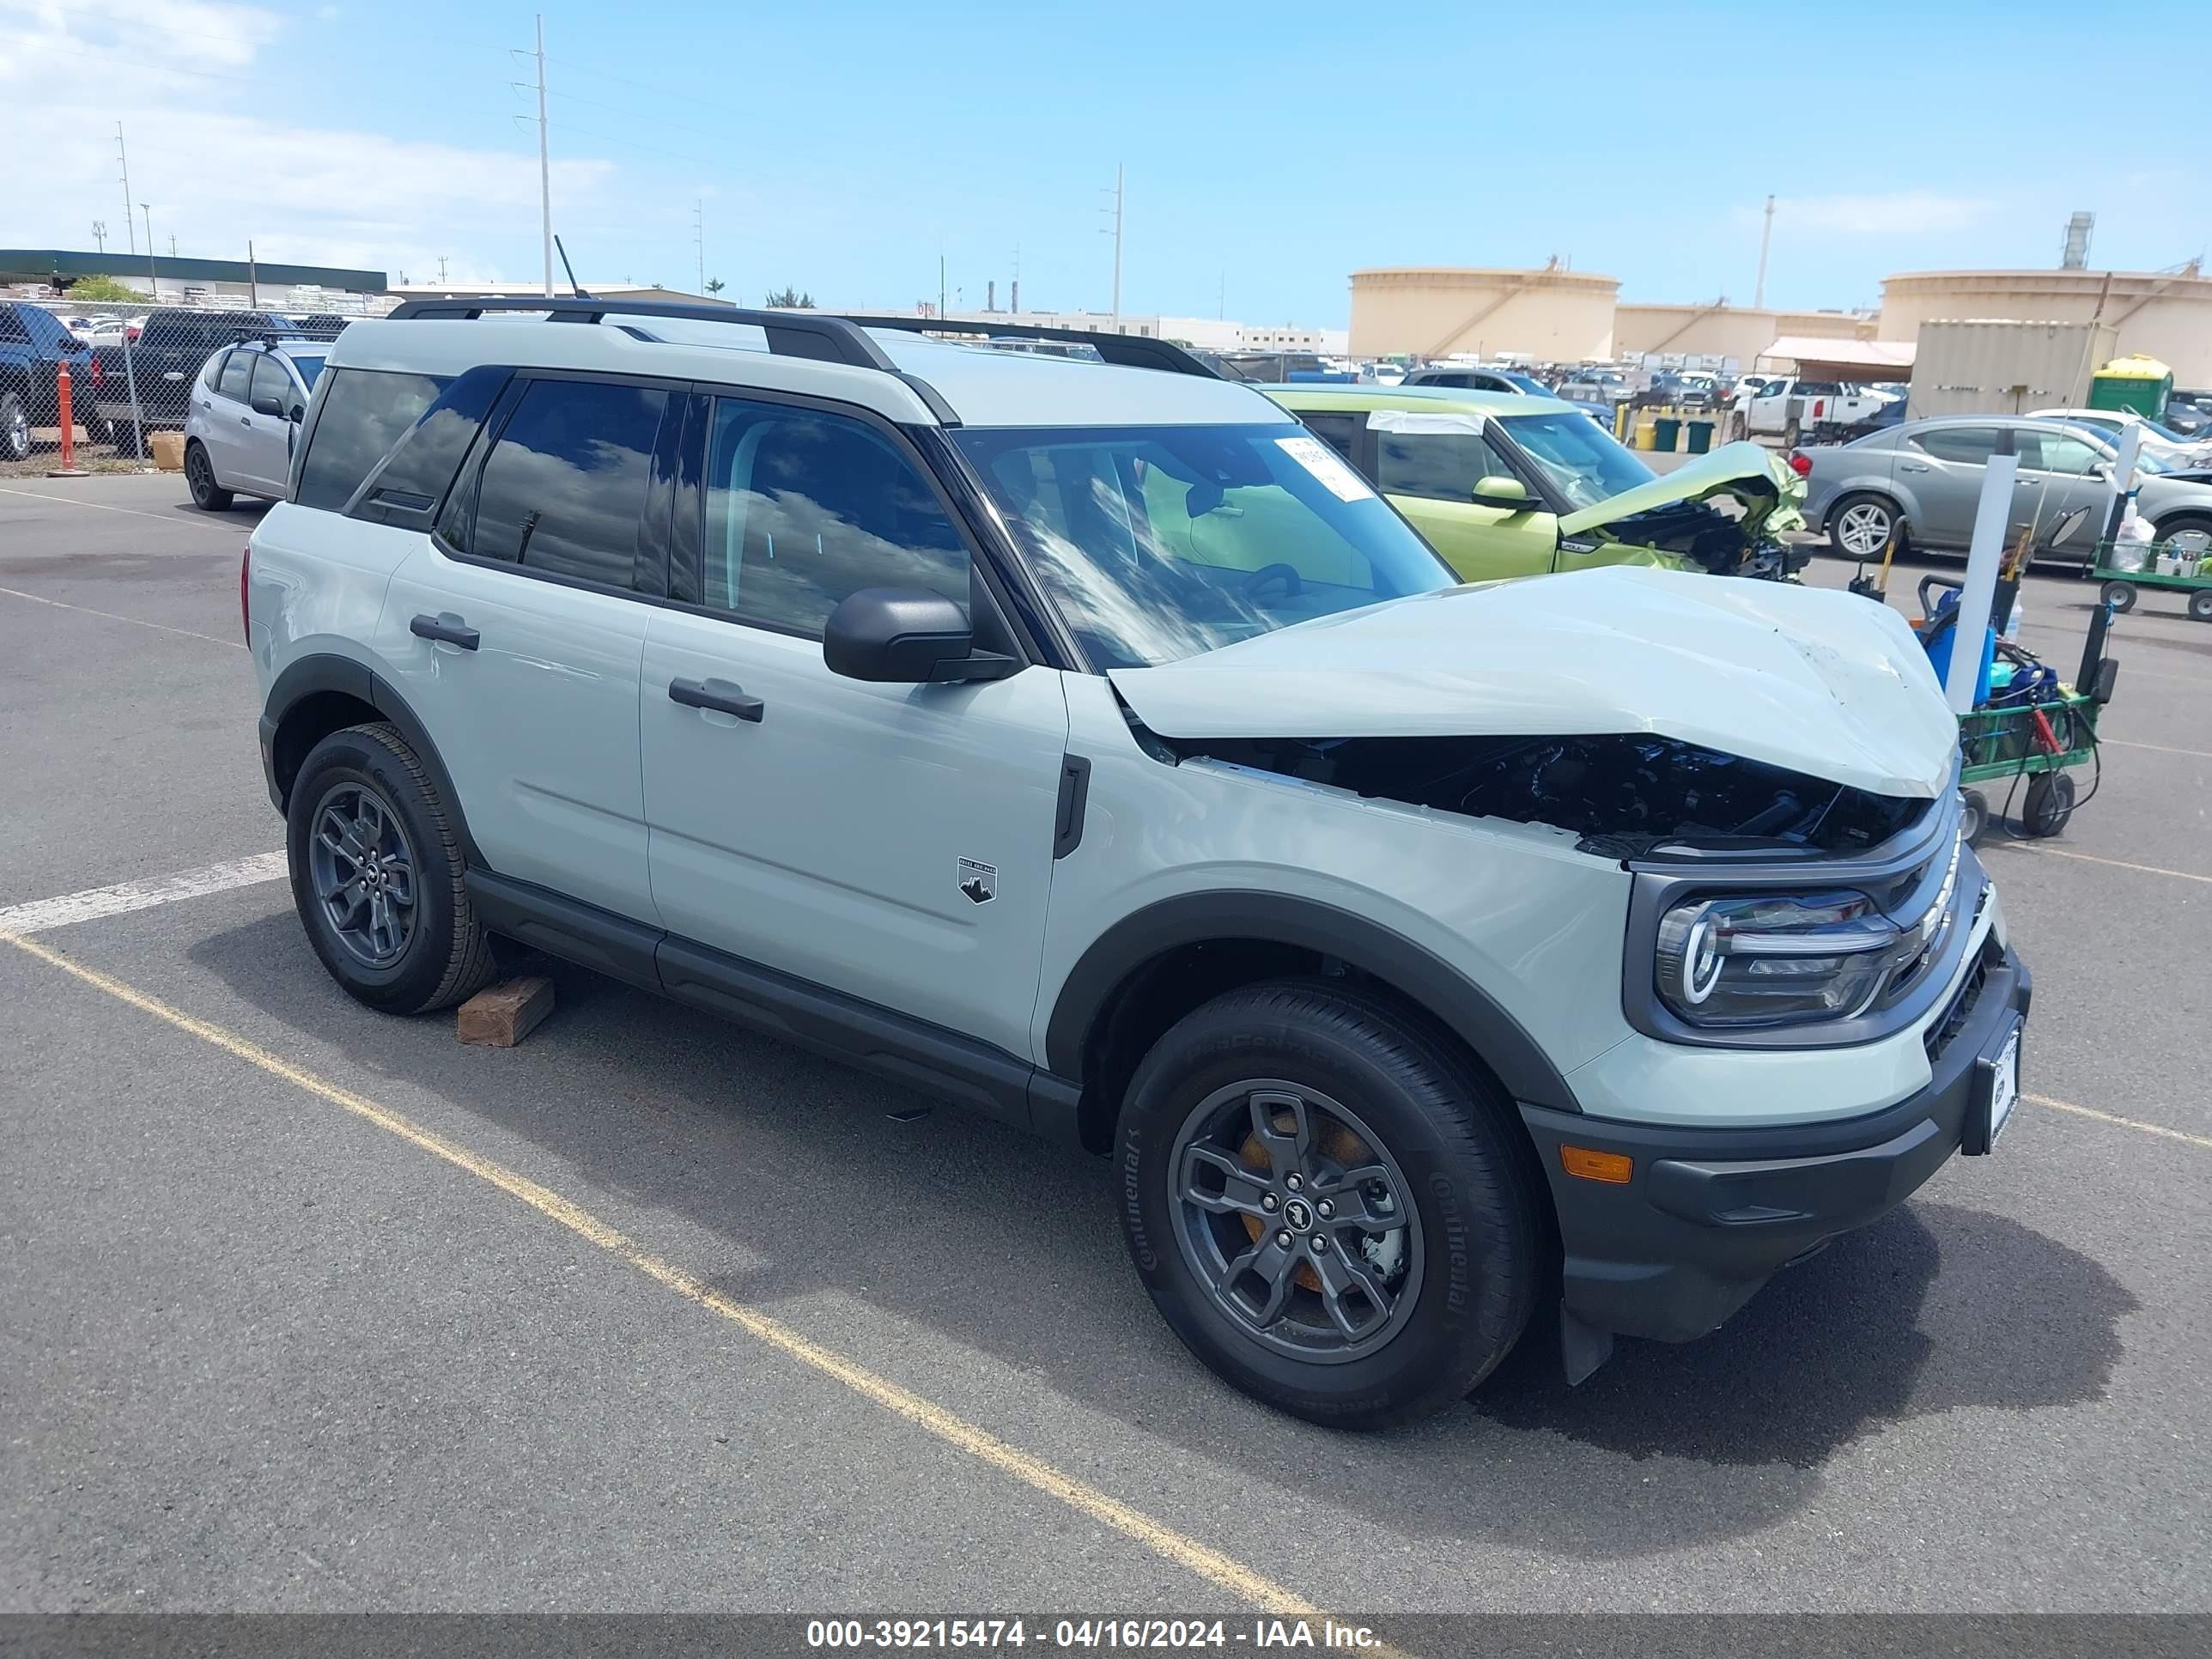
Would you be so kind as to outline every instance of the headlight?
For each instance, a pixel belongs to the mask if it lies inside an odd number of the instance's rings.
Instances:
[[[1676,1016],[1698,1027],[1744,1028],[1850,1018],[1864,1011],[1879,994],[1897,958],[1902,934],[1863,893],[1841,891],[1808,896],[1695,899],[1666,912],[1658,928],[1656,969],[1660,996]]]

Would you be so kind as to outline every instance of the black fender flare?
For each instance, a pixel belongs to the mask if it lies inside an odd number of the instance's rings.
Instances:
[[[487,868],[471,833],[452,777],[422,720],[400,693],[365,663],[331,653],[315,653],[295,659],[276,678],[265,702],[260,726],[266,755],[287,714],[305,698],[325,692],[337,692],[368,704],[396,729],[422,763],[438,792],[469,867]],[[270,781],[272,798],[281,811],[286,810],[288,791],[279,787],[272,768]]]
[[[1107,929],[1080,957],[1056,994],[1046,1032],[1048,1069],[1063,1079],[1082,1079],[1085,1054],[1097,1021],[1128,977],[1156,957],[1181,946],[1226,940],[1250,940],[1305,949],[1334,957],[1395,988],[1465,1040],[1516,1100],[1559,1111],[1580,1112],[1571,1090],[1540,1045],[1492,997],[1429,950],[1373,920],[1319,901],[1261,891],[1214,891],[1179,896],[1139,909]]]

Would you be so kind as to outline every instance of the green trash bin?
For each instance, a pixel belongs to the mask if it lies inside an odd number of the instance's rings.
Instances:
[[[1692,454],[1705,454],[1710,453],[1716,423],[1709,420],[1692,420],[1687,422],[1687,452]]]
[[[1662,453],[1674,453],[1677,449],[1682,422],[1678,417],[1662,416],[1656,418],[1654,424],[1656,450]]]

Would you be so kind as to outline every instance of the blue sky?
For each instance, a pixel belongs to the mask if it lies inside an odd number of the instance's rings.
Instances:
[[[1127,168],[1123,309],[1341,325],[1352,269],[1391,264],[1536,264],[1550,255],[1621,278],[1626,299],[1751,302],[1764,197],[1780,196],[1766,298],[1781,306],[1872,305],[1892,270],[2055,263],[2063,217],[2075,207],[2098,213],[2093,264],[2157,269],[2203,252],[2212,235],[2208,132],[2167,120],[2212,43],[2203,4],[2135,4],[2118,25],[2083,3],[1757,4],[1247,4],[713,5],[676,0],[645,8],[556,3],[545,13],[556,222],[582,277],[696,285],[692,210],[703,198],[707,270],[745,300],[790,282],[829,304],[903,305],[936,295],[939,267],[971,307],[995,277],[1003,305],[1018,247],[1025,306],[1104,308],[1110,295],[1111,241],[1099,234],[1117,161]],[[112,123],[125,121],[134,191],[182,252],[342,262],[428,277],[532,279],[538,268],[534,100],[526,91],[529,10],[416,4],[236,5],[210,0],[0,0],[0,152],[42,161],[0,187],[0,245],[88,246],[95,216],[125,246]],[[2130,139],[2115,112],[2144,86],[2150,137]]]

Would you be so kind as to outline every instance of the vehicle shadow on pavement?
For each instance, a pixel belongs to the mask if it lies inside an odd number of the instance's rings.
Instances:
[[[1179,1449],[1194,1467],[1222,1466],[1289,1494],[1310,1491],[1318,1471],[1331,1498],[1393,1532],[1471,1541],[1511,1541],[1599,1559],[1638,1555],[1750,1534],[1814,1501],[1827,1458],[1887,1422],[1963,1408],[2023,1411],[2096,1397],[2106,1389],[2134,1297],[2095,1261],[2008,1219],[1941,1200],[1945,1185],[1968,1186],[1954,1166],[1927,1198],[1790,1271],[1713,1337],[1682,1347],[1624,1341],[1611,1364],[1577,1390],[1565,1387],[1544,1322],[1468,1405],[1405,1431],[1355,1437],[1297,1423],[1243,1399],[1197,1365],[1155,1315],[1127,1264],[1105,1163],[947,1109],[897,1122],[927,1103],[898,1088],[564,964],[552,964],[558,1011],[523,1047],[502,1052],[459,1045],[450,1014],[396,1021],[354,1005],[325,977],[288,908],[195,945],[190,957],[276,1020],[338,1046],[366,1071],[440,1097],[459,1115],[527,1139],[572,1174],[547,1178],[589,1208],[611,1195],[708,1231],[748,1267],[706,1278],[734,1299],[796,1319],[809,1333],[926,1392],[981,1354],[1007,1369],[990,1387],[1037,1388]],[[824,1304],[855,1309],[844,1332],[821,1323]]]

